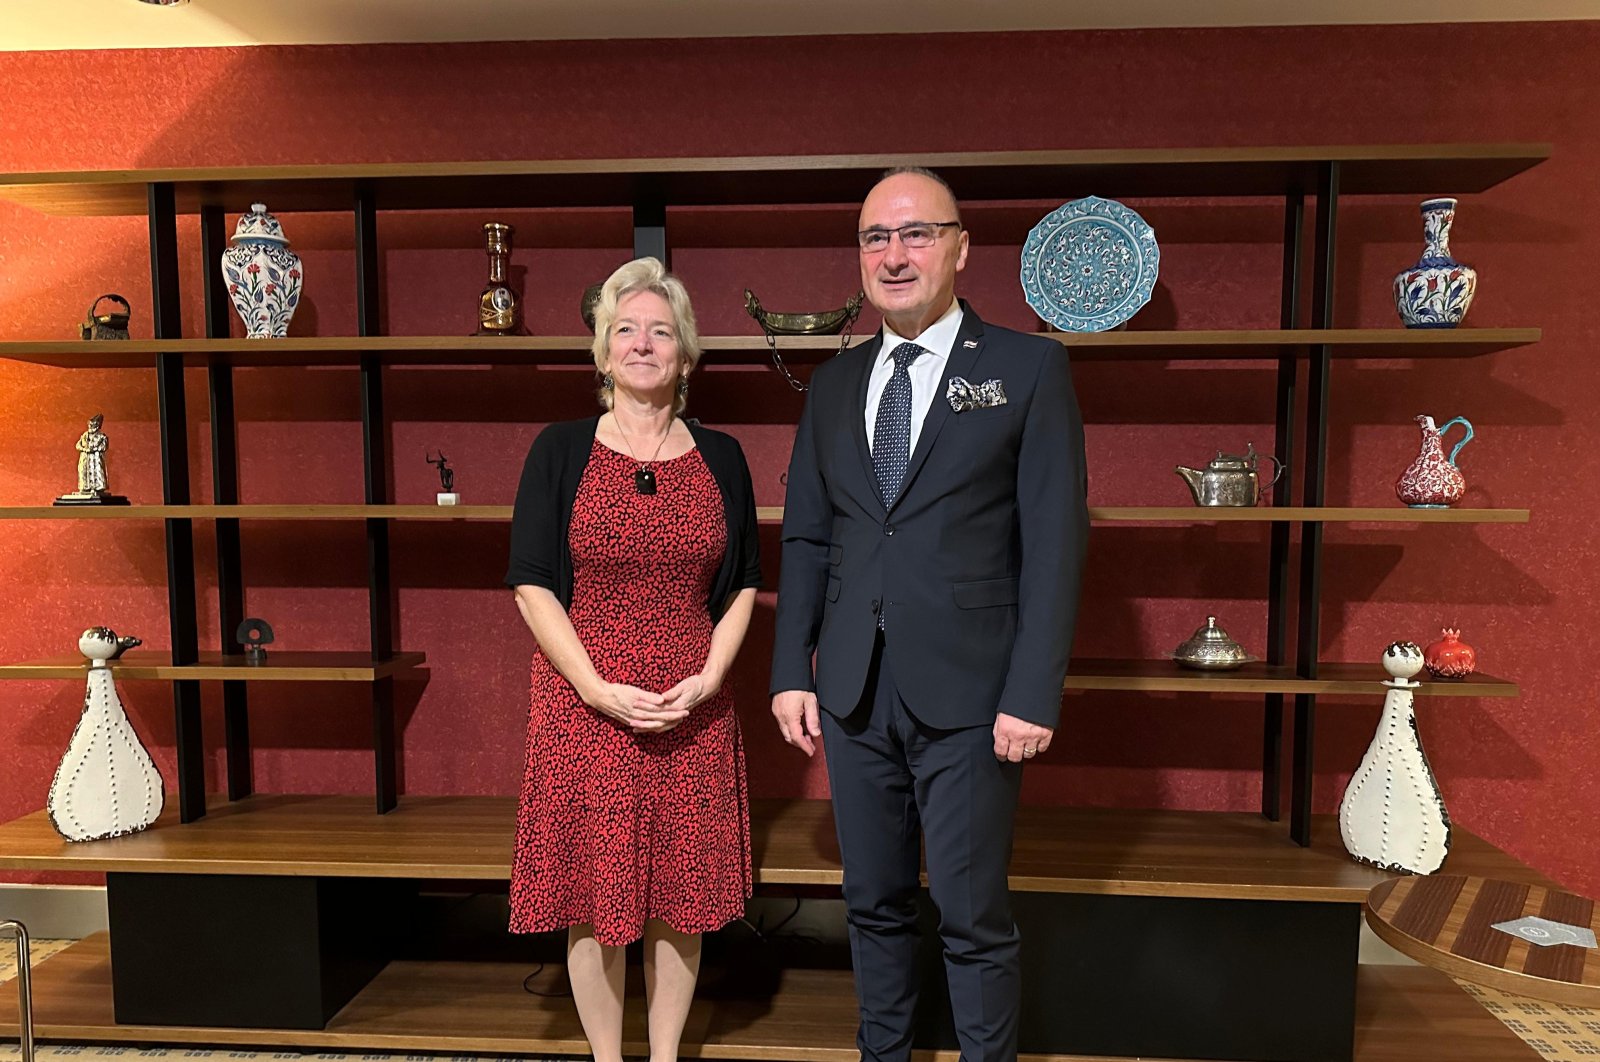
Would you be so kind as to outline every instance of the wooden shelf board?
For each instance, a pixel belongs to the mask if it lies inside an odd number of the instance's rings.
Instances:
[[[34,972],[35,1036],[48,1042],[120,1042],[495,1055],[564,1054],[586,1057],[589,1051],[569,995],[541,996],[524,990],[529,964],[474,962],[392,962],[320,1031],[120,1025],[114,1021],[108,935],[91,936],[42,962]],[[853,979],[849,971],[785,968],[770,987],[719,975],[717,968],[708,966],[686,1024],[682,1052],[685,1057],[812,1062],[855,1062],[856,1006]],[[1357,967],[1355,1062],[1407,1062],[1427,1058],[1448,1058],[1455,1062],[1539,1062],[1540,1056],[1445,975],[1423,967],[1369,965]],[[638,983],[632,983],[624,1021],[623,1054],[644,1057],[648,1049]],[[15,993],[0,998],[0,1036],[18,1036]],[[565,970],[552,963],[537,973],[534,988],[559,992]],[[1021,1054],[1022,1062],[1094,1062],[1091,1056]],[[956,1062],[955,1051],[918,1051],[917,1062]],[[1070,1000],[1062,1019],[1070,1021]]]
[[[157,354],[176,353],[193,363],[244,366],[355,366],[362,355],[376,355],[393,364],[533,364],[589,371],[589,336],[542,336],[508,337],[442,336],[346,337],[315,337],[98,341],[12,341],[0,343],[0,358],[68,368],[152,367]],[[1285,354],[1300,356],[1324,344],[1339,358],[1452,358],[1473,357],[1537,343],[1543,334],[1539,328],[1467,328],[1451,330],[1386,329],[1212,330],[1131,331],[1092,333],[1038,332],[1067,346],[1074,360],[1210,360],[1275,359]],[[701,337],[706,356],[701,365],[765,365],[771,358],[765,339],[758,335]],[[777,344],[787,362],[812,365],[830,358],[840,349],[838,336],[781,337]]]
[[[209,204],[234,212],[259,199],[278,213],[350,210],[358,183],[372,191],[378,209],[630,206],[643,186],[671,206],[855,203],[883,169],[902,164],[924,165],[942,172],[967,200],[1060,200],[1092,193],[1115,197],[1280,195],[1291,190],[1314,194],[1321,162],[1341,163],[1341,194],[1459,195],[1485,190],[1546,160],[1550,144],[1505,143],[1019,151],[862,155],[492,161],[13,173],[0,175],[0,197],[47,213],[67,215],[141,215],[147,212],[147,185],[172,183],[179,213],[192,213]]]
[[[469,505],[441,506],[436,504],[388,505],[342,504],[250,504],[216,505],[189,505],[63,506],[22,506],[0,507],[0,520],[72,519],[125,520],[199,519],[296,520],[355,520],[364,519],[510,521],[512,506]]]
[[[1253,663],[1231,671],[1202,671],[1183,668],[1169,660],[1121,660],[1101,658],[1073,660],[1063,689],[1079,691],[1187,692],[1214,694],[1304,693],[1309,694],[1380,694],[1385,673],[1375,664],[1321,663],[1317,679],[1298,678],[1290,666]],[[114,663],[115,677],[121,680],[371,681],[420,666],[425,661],[422,652],[397,654],[393,660],[375,663],[370,656],[356,652],[269,652],[265,665],[250,665],[241,657],[204,652],[196,665],[172,666],[162,651],[134,651]],[[1414,692],[1419,696],[1516,697],[1521,692],[1515,683],[1478,672],[1458,681],[1422,681]],[[82,680],[87,667],[81,656],[65,655],[48,659],[0,665],[0,680]]]
[[[180,825],[172,801],[157,824],[143,833],[100,841],[69,843],[55,831],[42,810],[0,826],[0,869],[236,874],[508,881],[517,805],[513,797],[403,797],[395,811],[374,815],[370,797],[259,795],[236,802],[217,802],[203,819]],[[1385,874],[1354,862],[1343,848],[1333,816],[1317,816],[1310,848],[1292,843],[1283,824],[1266,821],[1259,814],[1028,806],[1019,810],[1010,885],[1017,891],[1361,903]],[[831,807],[826,800],[769,799],[752,801],[752,847],[757,881],[764,885],[840,885],[841,871]],[[1552,885],[1518,861],[1458,826],[1446,868],[1450,872]]]
[[[423,504],[391,505],[338,504],[244,504],[238,505],[0,506],[0,520],[147,520],[174,519],[329,520],[359,519],[509,521],[513,511],[511,505],[468,505],[446,506]],[[1298,522],[1408,524],[1528,523],[1529,509],[1412,509],[1398,505],[1390,507],[1269,507],[1238,508],[1186,506],[1091,506],[1090,519],[1102,523],[1196,524]],[[758,520],[768,523],[781,523],[784,511],[780,505],[757,507]]]
[[[1388,524],[1437,523],[1459,524],[1478,523],[1528,523],[1531,510],[1518,508],[1492,509],[1476,508],[1414,509],[1397,504],[1383,507],[1331,507],[1272,506],[1240,507],[1161,506],[1091,507],[1091,519],[1106,523],[1246,523],[1267,522],[1380,523]]]
[[[269,650],[265,664],[249,664],[242,655],[225,655],[215,652],[202,652],[195,664],[172,666],[169,653],[157,650],[132,650],[111,664],[117,680],[159,680],[336,681],[369,682],[420,666],[426,658],[423,652],[396,653],[392,659],[377,662],[370,654],[358,652],[294,652]],[[29,662],[0,665],[0,680],[83,679],[88,667],[80,654]]]
[[[1073,659],[1064,684],[1067,690],[1166,692],[1193,692],[1219,694],[1301,693],[1306,694],[1369,694],[1375,697],[1384,692],[1382,681],[1389,677],[1378,664],[1333,662],[1319,663],[1317,679],[1297,678],[1293,667],[1255,662],[1230,671],[1203,671],[1184,668],[1169,660]],[[1521,692],[1515,683],[1478,672],[1460,680],[1422,680],[1414,692],[1418,696],[1516,697]]]

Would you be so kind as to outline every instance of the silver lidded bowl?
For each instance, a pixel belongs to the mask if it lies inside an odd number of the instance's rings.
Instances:
[[[1208,616],[1207,621],[1173,651],[1172,658],[1182,666],[1206,670],[1228,670],[1237,668],[1256,659],[1217,625],[1215,616]]]

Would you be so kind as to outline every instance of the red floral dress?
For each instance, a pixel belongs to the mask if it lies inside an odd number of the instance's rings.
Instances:
[[[752,884],[746,777],[741,741],[730,690],[726,686],[667,733],[638,733],[586,706],[540,651],[532,661],[530,722],[510,891],[511,931],[531,934],[591,922],[602,945],[621,945],[640,938],[646,918],[658,918],[682,933],[713,931],[742,915]],[[575,584],[569,618],[601,678],[661,693],[705,666],[713,626],[706,603],[727,543],[721,492],[698,450],[654,464],[658,493],[646,496],[635,491],[635,462],[595,441],[574,502],[569,539]]]

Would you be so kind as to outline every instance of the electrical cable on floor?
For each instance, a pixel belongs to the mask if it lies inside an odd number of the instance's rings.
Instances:
[[[565,998],[571,995],[570,985],[566,990],[542,991],[531,987],[530,982],[544,971],[546,964],[541,962],[536,965],[535,969],[524,978],[522,985],[524,992],[546,998]]]

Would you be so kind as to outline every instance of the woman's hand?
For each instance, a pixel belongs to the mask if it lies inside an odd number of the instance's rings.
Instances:
[[[663,708],[680,708],[686,713],[695,706],[711,698],[720,689],[720,684],[713,682],[702,672],[688,677],[661,694]]]
[[[703,672],[686,678],[662,694],[662,707],[667,708],[680,708],[685,712],[713,697],[720,687],[720,683],[713,682]]]
[[[592,709],[625,725],[636,732],[660,732],[669,730],[688,716],[687,707],[667,705],[663,695],[643,690],[626,684],[603,682],[583,695],[584,703]]]

